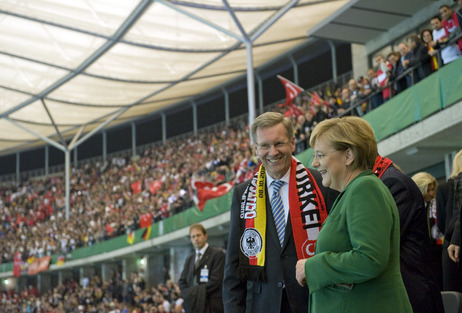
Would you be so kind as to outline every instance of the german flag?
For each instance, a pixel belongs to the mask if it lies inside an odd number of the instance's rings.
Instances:
[[[147,228],[146,226],[145,232],[144,230],[142,237],[144,240],[148,240],[150,238],[151,230],[152,226],[150,224]]]
[[[56,265],[57,263],[57,266],[62,266],[64,264],[65,260],[65,256],[63,255],[62,255],[58,257],[57,261]]]
[[[131,246],[134,242],[135,240],[135,233],[132,231],[131,230],[127,236],[127,244],[128,242]]]

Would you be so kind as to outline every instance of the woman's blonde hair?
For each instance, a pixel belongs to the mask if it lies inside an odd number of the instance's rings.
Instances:
[[[412,179],[416,184],[420,190],[423,196],[427,195],[428,190],[428,186],[433,185],[435,190],[437,189],[438,185],[438,183],[435,177],[430,174],[426,172],[419,172],[412,176]]]
[[[462,148],[455,156],[453,160],[453,165],[451,174],[450,178],[455,178],[458,174],[462,172]]]
[[[372,128],[368,122],[361,118],[352,116],[348,116],[346,117],[329,119],[323,121],[316,126],[313,131],[310,138],[310,145],[313,149],[316,142],[319,138],[326,140],[335,150],[342,151],[349,149],[354,153],[354,160],[352,164],[352,169],[372,169],[375,163],[376,158],[378,154],[377,145],[374,132]]]

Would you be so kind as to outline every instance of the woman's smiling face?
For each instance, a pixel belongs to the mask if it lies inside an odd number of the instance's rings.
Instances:
[[[314,156],[312,166],[318,170],[322,176],[322,185],[336,190],[341,191],[345,188],[349,171],[346,165],[345,155],[345,151],[339,151],[334,149],[327,141],[321,137],[316,140],[314,147]]]

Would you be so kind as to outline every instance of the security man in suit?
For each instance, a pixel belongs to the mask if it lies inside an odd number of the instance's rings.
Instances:
[[[186,313],[223,313],[222,287],[225,257],[224,252],[207,244],[207,232],[202,224],[191,224],[189,232],[191,242],[196,250],[186,259],[185,264],[178,283],[184,300],[184,308]]]

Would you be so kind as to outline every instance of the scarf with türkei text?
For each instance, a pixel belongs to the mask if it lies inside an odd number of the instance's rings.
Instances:
[[[271,205],[266,200],[266,173],[265,168],[262,164],[242,195],[240,209],[240,246],[239,263],[237,274],[240,279],[247,280],[266,282],[265,259],[267,213],[272,211],[266,207]],[[292,156],[289,184],[289,213],[298,259],[310,258],[314,253],[314,246],[323,223],[327,216],[325,202],[320,190],[311,173],[296,158]]]
[[[373,172],[378,178],[382,178],[381,177],[387,168],[393,163],[389,158],[378,155],[376,158],[375,164],[373,168]]]

